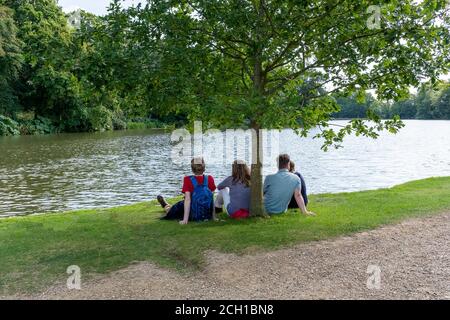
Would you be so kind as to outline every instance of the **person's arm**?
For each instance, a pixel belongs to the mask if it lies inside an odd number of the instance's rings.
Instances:
[[[301,189],[296,188],[294,195],[299,208],[300,208],[301,212],[306,215],[315,215],[314,213],[307,210],[303,197],[301,193]]]
[[[212,176],[208,176],[208,187],[212,193],[213,192],[216,191],[217,187],[215,183],[215,181],[213,177]]]
[[[306,184],[305,180],[301,174],[299,174],[299,176],[301,180],[301,193],[304,200],[305,206],[309,205],[308,204],[308,197],[307,193]]]
[[[222,190],[226,188],[226,187],[230,187],[232,179],[232,177],[228,177],[222,181],[217,187],[218,190]]]
[[[263,184],[263,195],[265,195],[266,194],[269,187],[269,176],[267,177],[266,178]]]
[[[190,211],[191,203],[191,193],[189,192],[185,192],[184,207],[184,218],[181,222],[180,220],[180,224],[184,225],[188,224],[189,220]]]

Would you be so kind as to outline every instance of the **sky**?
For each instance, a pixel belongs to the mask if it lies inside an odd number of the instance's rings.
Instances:
[[[106,8],[109,6],[110,0],[58,0],[59,6],[62,7],[65,12],[71,12],[80,9],[99,15],[106,14]],[[131,6],[132,4],[136,4],[143,1],[135,0],[123,0],[124,7]]]

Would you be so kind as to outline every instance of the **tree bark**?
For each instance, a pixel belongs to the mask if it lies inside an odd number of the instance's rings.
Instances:
[[[251,194],[250,213],[252,217],[262,217],[266,216],[266,214],[263,203],[263,173],[262,171],[263,167],[262,150],[263,144],[261,132],[263,132],[258,128],[253,128],[254,132],[252,139],[252,154],[251,177]]]
[[[262,131],[258,122],[260,117],[255,117],[250,124],[253,131],[252,144],[251,186],[251,194],[250,213],[252,217],[263,217],[267,216],[264,208],[263,199],[263,158],[262,160],[263,150]],[[253,57],[254,61],[253,78],[252,77],[253,83],[254,96],[260,99],[264,96],[265,79],[265,75],[263,70],[262,57],[264,43],[262,37],[261,31],[264,23],[264,9],[262,3],[254,2],[257,11],[260,18],[256,27],[256,34],[257,40]]]

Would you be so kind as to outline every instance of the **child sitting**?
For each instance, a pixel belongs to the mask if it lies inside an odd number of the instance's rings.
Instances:
[[[205,169],[205,163],[203,158],[194,158],[191,162],[191,168],[194,175],[184,177],[182,191],[184,194],[184,200],[181,201],[172,206],[168,204],[162,196],[158,196],[157,199],[160,204],[164,209],[167,214],[160,219],[169,220],[181,220],[179,224],[186,225],[190,221],[203,221],[212,219],[214,212],[214,200],[213,193],[216,189],[216,188],[213,176],[204,175]]]
[[[216,212],[220,212],[224,208],[230,217],[234,219],[243,219],[249,217],[250,197],[250,169],[244,161],[236,160],[232,166],[232,175],[225,179],[218,187],[220,191],[215,203],[216,208]]]
[[[304,179],[302,175],[298,172],[297,173],[295,166],[295,164],[291,159],[290,164],[290,172],[293,173],[299,177],[301,181],[301,193],[304,200],[305,206],[308,206],[308,198],[305,180]],[[298,205],[296,201],[294,196],[293,196],[289,205],[288,206],[289,209],[298,208]]]

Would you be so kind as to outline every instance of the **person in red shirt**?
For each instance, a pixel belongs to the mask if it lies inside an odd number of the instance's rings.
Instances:
[[[191,162],[191,168],[194,175],[184,177],[183,182],[182,192],[184,195],[184,200],[181,201],[172,206],[166,202],[163,196],[159,195],[157,199],[160,204],[164,209],[167,214],[160,219],[167,220],[181,220],[180,224],[184,225],[188,224],[190,215],[191,201],[192,195],[194,191],[194,186],[191,180],[191,177],[194,177],[199,185],[203,184],[204,182],[206,166],[203,158],[194,158]],[[214,179],[211,175],[208,175],[208,189],[212,192],[216,191],[216,187]]]

